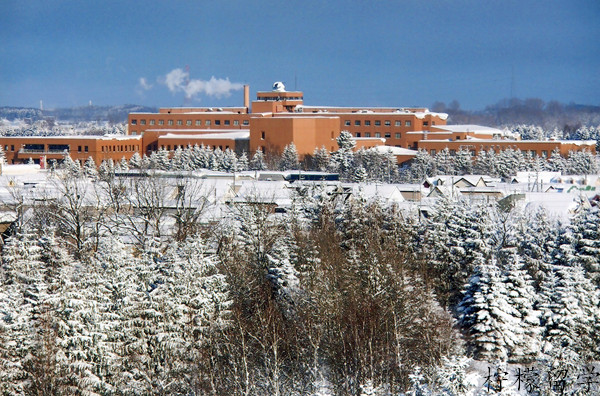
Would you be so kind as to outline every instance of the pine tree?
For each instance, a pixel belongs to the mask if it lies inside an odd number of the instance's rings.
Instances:
[[[566,173],[574,175],[584,175],[597,174],[600,168],[598,162],[597,158],[593,154],[588,151],[570,151],[566,166]]]
[[[139,153],[137,152],[135,152],[132,156],[129,161],[129,164],[130,168],[135,169],[140,169],[142,164],[142,159]]]
[[[150,164],[151,168],[155,169],[164,170],[169,170],[171,166],[169,156],[169,151],[162,148],[157,151],[152,152],[150,156]]]
[[[240,172],[247,171],[249,168],[249,163],[247,155],[245,151],[240,155],[236,164],[236,171]]]
[[[315,147],[313,154],[313,164],[315,169],[322,172],[327,171],[330,159],[330,154],[328,150],[323,146],[320,148]]]
[[[453,156],[452,157],[448,148],[445,148],[439,152],[434,158],[434,162],[435,170],[436,174],[441,175],[455,175],[455,162]]]
[[[96,165],[92,157],[90,156],[86,161],[84,165],[84,172],[85,176],[90,177],[88,178],[95,179],[98,175],[98,173]]]
[[[598,286],[600,286],[600,212],[598,207],[587,207],[575,215],[571,220],[569,228],[571,235],[572,250],[567,258],[570,265],[579,265],[586,271],[586,275]]]
[[[493,150],[486,151],[481,148],[477,154],[477,155],[474,167],[474,173],[483,175],[496,176],[498,175],[498,165],[495,153]]]
[[[295,146],[293,142],[285,146],[285,147],[282,153],[281,158],[279,165],[280,170],[296,170],[300,168],[300,166],[298,158],[298,154]]]
[[[456,154],[454,158],[455,168],[455,174],[460,175],[467,175],[472,174],[473,168],[473,159],[471,153],[467,148],[461,147]]]
[[[565,173],[567,169],[567,163],[565,158],[561,154],[559,148],[553,150],[549,159],[548,160],[548,168],[550,171],[557,172]]]
[[[221,169],[226,172],[232,172],[236,170],[237,166],[237,157],[235,153],[231,149],[227,148],[223,154],[221,166]]]
[[[250,169],[252,170],[256,170],[258,171],[267,169],[266,165],[264,155],[261,149],[259,147],[255,152],[250,163]]]
[[[426,150],[419,149],[416,154],[411,164],[410,169],[410,178],[412,182],[416,182],[418,183],[424,181],[428,177],[433,176],[435,167],[433,158],[429,154]]]
[[[520,326],[519,314],[511,304],[508,291],[495,257],[493,255],[491,261],[487,262],[480,260],[465,290],[463,299],[458,306],[459,322],[467,333],[474,349],[475,358],[486,361],[492,361],[499,360],[505,362],[509,359],[516,336],[514,330]]]

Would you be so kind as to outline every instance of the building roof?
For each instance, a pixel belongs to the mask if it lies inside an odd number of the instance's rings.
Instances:
[[[249,139],[250,134],[249,130],[237,130],[234,132],[219,133],[203,134],[180,134],[168,133],[159,137],[159,139],[175,139],[188,140],[199,139],[203,140],[212,139]]]

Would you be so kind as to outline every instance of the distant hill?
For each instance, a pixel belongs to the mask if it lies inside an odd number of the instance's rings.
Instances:
[[[565,104],[555,101],[545,102],[537,97],[527,99],[505,99],[480,111],[472,111],[460,109],[460,105],[455,101],[446,106],[443,102],[437,102],[432,105],[432,110],[449,113],[448,124],[475,124],[500,127],[522,124],[536,125],[548,130],[558,129],[568,134],[573,132],[583,126],[596,127],[600,125],[600,106],[575,104],[576,103]]]
[[[120,105],[118,106],[87,106],[68,108],[61,108],[49,110],[42,110],[34,108],[12,107],[0,107],[0,117],[10,120],[30,118],[34,121],[40,120],[46,117],[53,117],[57,120],[64,121],[82,122],[87,121],[107,121],[111,123],[119,123],[126,122],[128,113],[133,112],[156,112],[158,108],[138,105]]]

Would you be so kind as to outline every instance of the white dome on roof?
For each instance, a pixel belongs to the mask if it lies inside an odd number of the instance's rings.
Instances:
[[[274,91],[281,92],[285,92],[285,85],[281,82],[278,81],[278,82],[273,83],[273,85],[272,90]]]

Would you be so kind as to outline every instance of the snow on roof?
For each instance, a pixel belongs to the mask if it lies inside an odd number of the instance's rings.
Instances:
[[[455,125],[436,125],[431,127],[433,128],[451,132],[466,132],[478,134],[499,134],[504,135],[505,131],[495,128],[483,126],[472,124],[459,124]]]
[[[180,134],[168,133],[159,137],[159,139],[179,139],[183,140],[196,139],[249,139],[249,130],[238,130],[235,132],[215,133],[207,134]]]
[[[419,152],[418,151],[405,148],[398,147],[392,146],[376,146],[368,149],[377,151],[381,153],[386,153],[390,152],[394,155],[399,156],[397,155],[410,156],[415,156]]]
[[[16,176],[20,175],[31,174],[40,172],[41,168],[39,164],[17,164],[13,165],[4,164],[2,167],[2,176]]]

